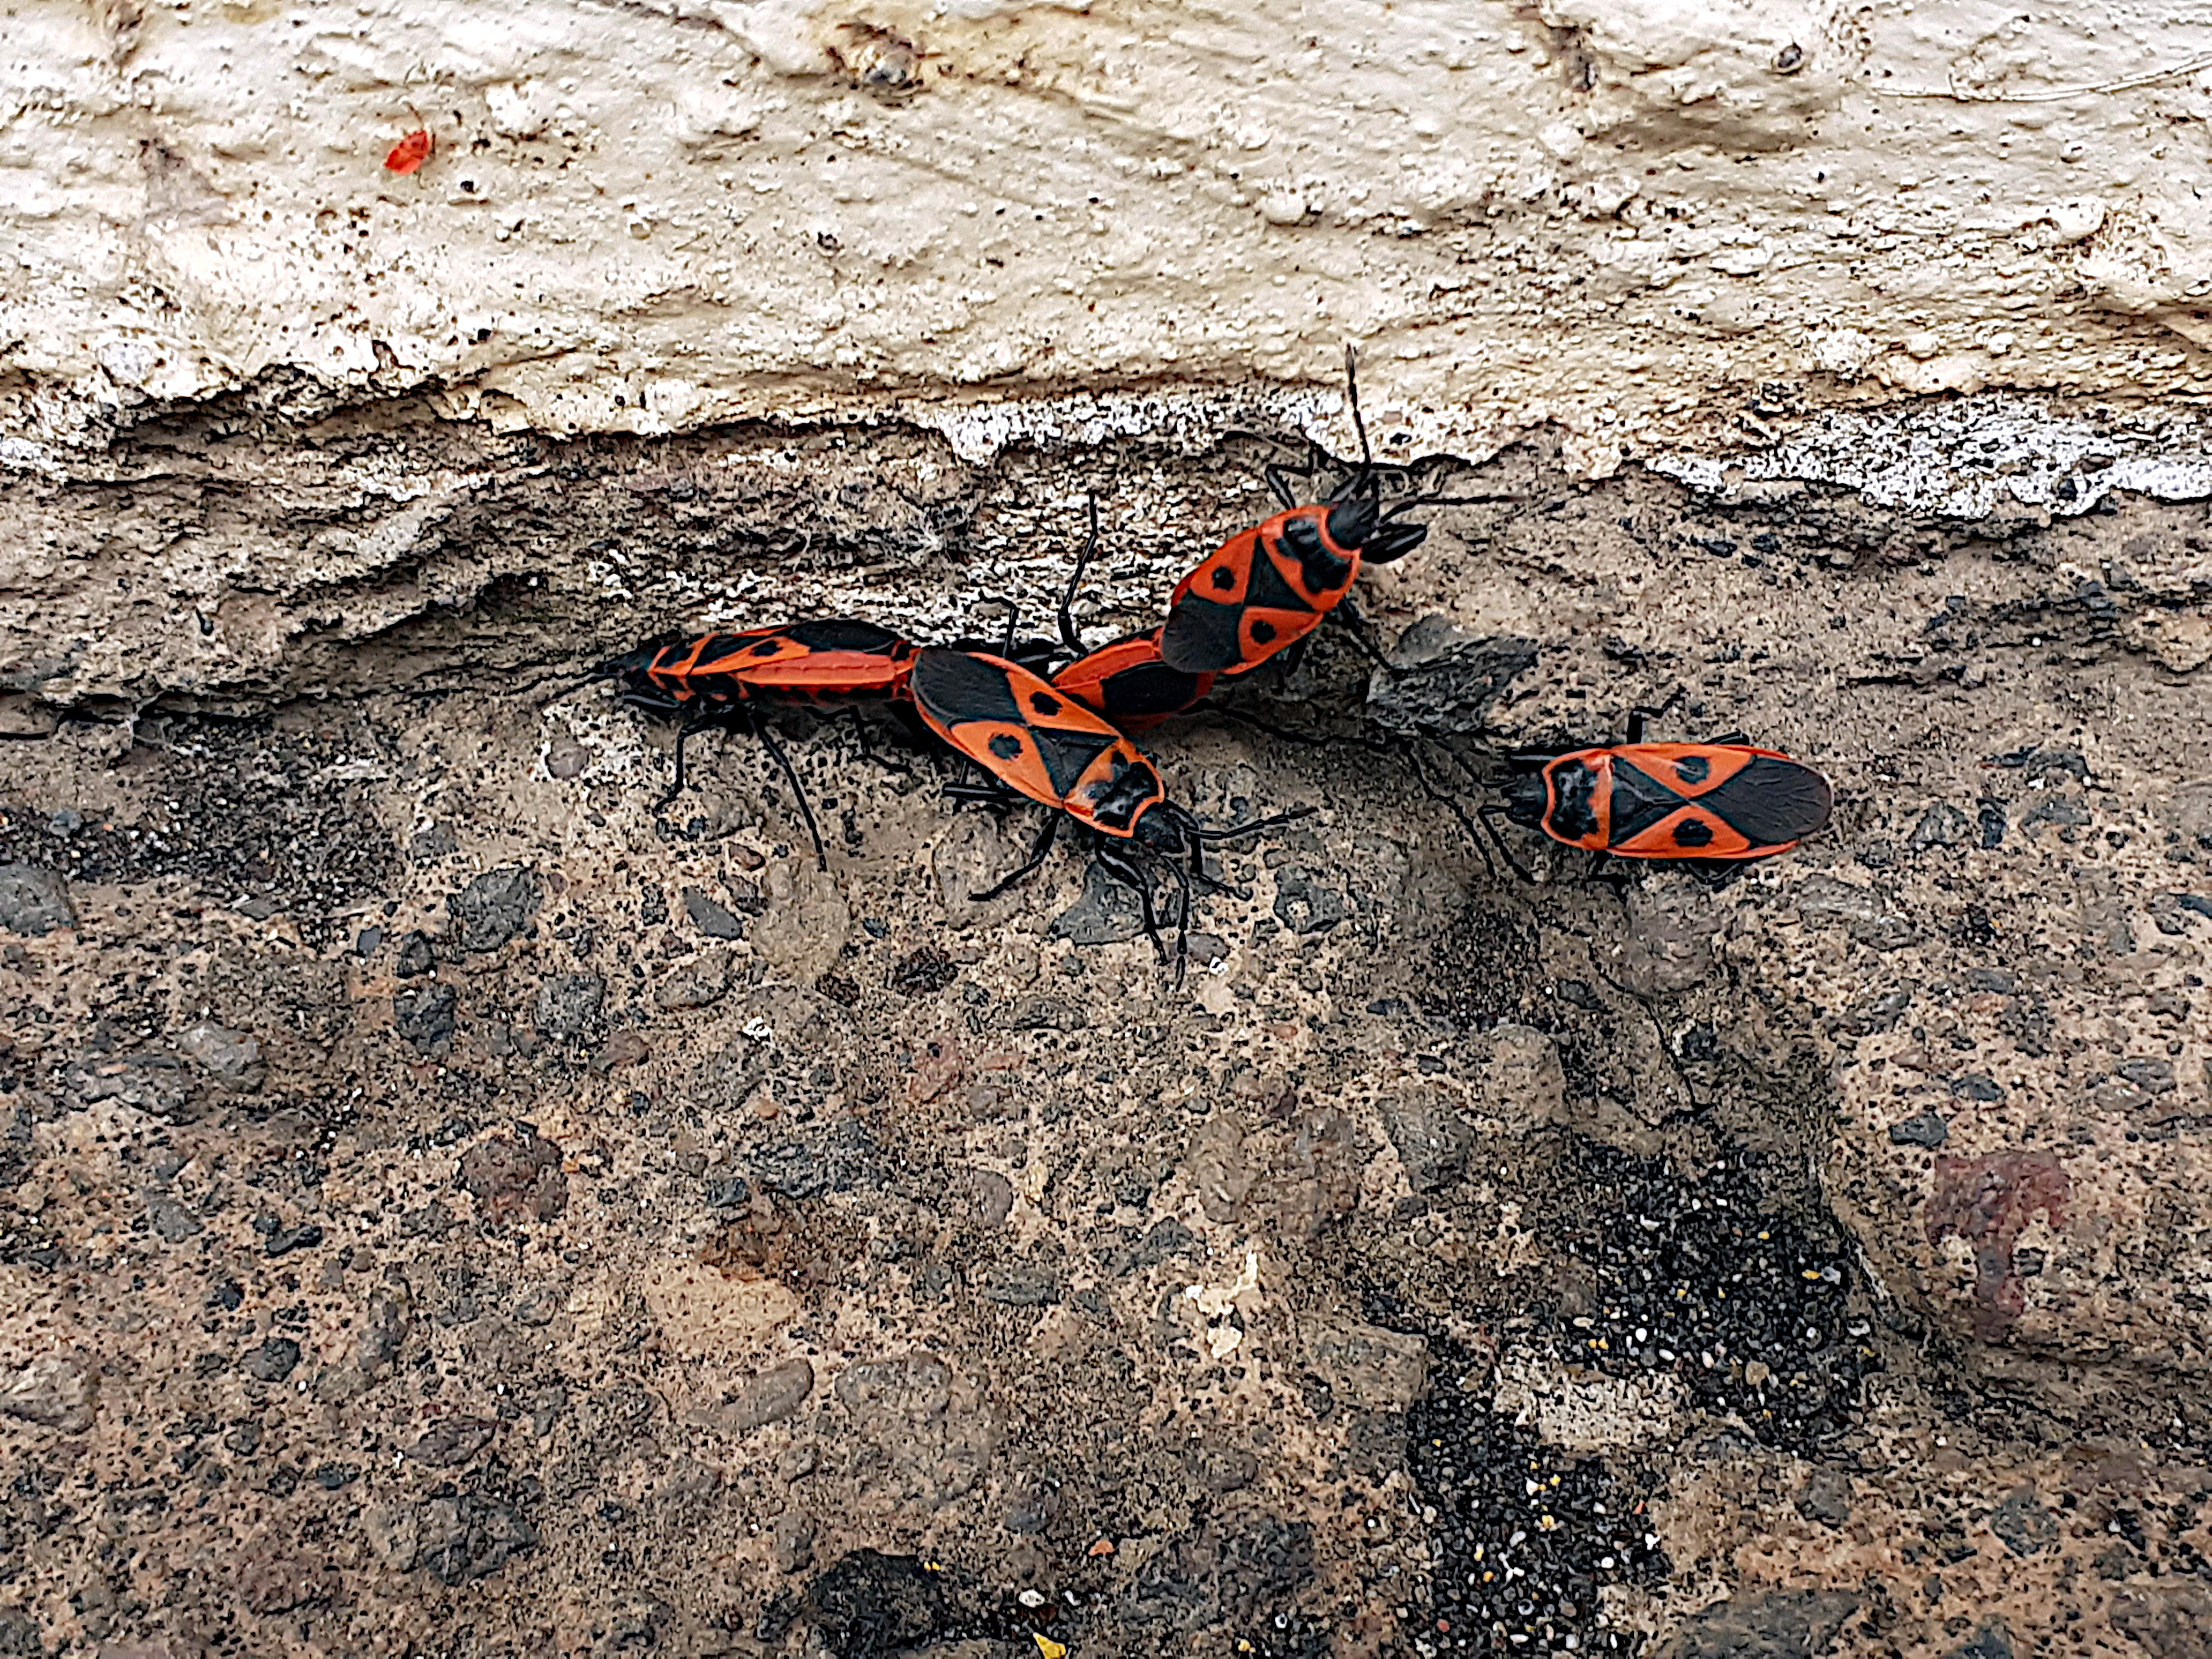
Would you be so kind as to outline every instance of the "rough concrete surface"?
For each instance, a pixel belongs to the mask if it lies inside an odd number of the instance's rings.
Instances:
[[[19,1],[0,18],[0,1655],[714,1655],[939,1659],[1517,1653],[2202,1659],[2212,1638],[2212,452],[2211,21],[2161,0],[2023,10],[1976,0],[1106,3]],[[1309,438],[1354,453],[1339,352],[1352,339],[1392,488],[1449,496],[1425,547],[1360,583],[1387,670],[1341,635],[1145,739],[1181,799],[1215,823],[1302,805],[1313,816],[1214,854],[1182,984],[1161,969],[1128,896],[1064,848],[1020,890],[979,903],[1035,830],[943,799],[945,769],[887,722],[779,722],[831,842],[825,872],[761,746],[708,735],[672,801],[672,735],[582,677],[664,630],[859,613],[930,640],[1044,627],[1094,497],[1105,535],[1075,612],[1095,643],[1140,623],[1202,553],[1272,508],[1260,472]],[[1616,890],[1510,828],[1524,884],[1468,828],[1511,750],[1600,741],[1657,704],[1667,736],[1743,729],[1823,769],[1838,789],[1828,831],[1723,884],[1648,871]],[[383,165],[417,123],[435,145],[415,173]]]
[[[737,737],[696,743],[692,791],[665,805],[671,733],[574,681],[596,659],[675,619],[837,601],[921,627],[996,629],[992,594],[1049,592],[1094,490],[1109,527],[1091,634],[1134,624],[1179,564],[1267,510],[1257,439],[1011,450],[970,464],[926,430],[557,440],[440,426],[404,404],[307,422],[240,403],[155,422],[115,474],[26,483],[9,511],[85,535],[56,599],[118,580],[126,630],[11,702],[0,821],[0,1637],[26,1653],[1024,1654],[2200,1654],[2212,1602],[2212,1409],[2207,1409],[2212,925],[2211,530],[2203,504],[2109,493],[2088,512],[1946,521],[1781,481],[1705,495],[1641,470],[1577,484],[1556,446],[1420,469],[1421,486],[1504,501],[1434,510],[1428,544],[1362,585],[1393,671],[1333,635],[1296,677],[1258,676],[1237,700],[1282,732],[1194,716],[1147,739],[1182,798],[1215,822],[1303,804],[1317,814],[1216,859],[1243,893],[1201,898],[1188,984],[1164,977],[1124,897],[1065,854],[1006,898],[968,899],[1019,859],[1033,825],[945,805],[928,757],[794,716],[784,732],[833,843],[822,874],[767,756]],[[1544,883],[1492,872],[1457,817],[1505,749],[1601,738],[1675,693],[1672,732],[1742,727],[1822,767],[1839,788],[1829,832],[1719,888],[1653,872],[1617,894],[1521,837]],[[158,572],[180,524],[329,568],[325,593],[233,570],[221,616],[165,631]],[[437,509],[304,486],[359,458],[457,481]]]

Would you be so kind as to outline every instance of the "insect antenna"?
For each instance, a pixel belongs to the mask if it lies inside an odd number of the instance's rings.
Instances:
[[[1202,828],[1188,813],[1179,809],[1179,823],[1184,832],[1195,841],[1206,843],[1218,843],[1237,839],[1314,815],[1317,808],[1304,806],[1241,824],[1213,829]]]
[[[1374,469],[1371,450],[1359,403],[1356,375],[1356,349],[1348,342],[1345,349],[1345,362],[1350,411],[1360,444],[1362,457],[1361,469],[1363,473],[1371,474]]]
[[[1486,494],[1461,496],[1438,495],[1414,496],[1395,504],[1382,514],[1383,523],[1394,520],[1410,510],[1422,507],[1524,503],[1531,498],[1519,495]]]
[[[1429,799],[1445,806],[1466,830],[1472,843],[1484,858],[1486,871],[1494,884],[1498,869],[1474,818],[1468,814],[1453,793],[1439,787],[1431,777],[1411,739],[1403,741],[1398,749],[1420,787]]]
[[[1058,605],[1057,618],[1064,647],[1079,658],[1084,649],[1073,618],[1071,608],[1085,569],[1095,551],[1099,534],[1099,519],[1095,491],[1086,495],[1088,532]]]
[[[554,682],[562,687],[545,701],[544,707],[561,701],[589,686],[619,678],[633,666],[639,666],[650,660],[652,647],[643,653],[635,652],[603,661],[581,678]],[[526,691],[534,691],[548,682],[542,680],[523,689]]]

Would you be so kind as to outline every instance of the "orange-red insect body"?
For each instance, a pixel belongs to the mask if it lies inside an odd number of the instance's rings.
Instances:
[[[1237,675],[1249,672],[1310,633],[1347,596],[1363,561],[1387,563],[1418,545],[1427,532],[1421,526],[1387,522],[1375,500],[1354,495],[1329,503],[1288,509],[1231,538],[1180,581],[1170,596],[1169,617],[1160,635],[1160,654],[1166,665],[1185,672]]]
[[[1193,706],[1210,692],[1216,676],[1211,673],[1189,674],[1169,666],[1161,657],[1159,628],[1133,634],[1080,656],[1051,675],[1051,684],[1127,732],[1146,731]]]
[[[1137,837],[1146,812],[1166,799],[1164,787],[1152,763],[1107,720],[1019,665],[993,655],[925,648],[915,659],[908,690],[922,720],[939,738],[1013,790],[1113,837]]]
[[[686,718],[677,741],[673,799],[684,787],[684,743],[693,732],[719,725],[747,728],[759,739],[789,781],[823,868],[827,859],[818,826],[794,766],[758,713],[759,705],[817,706],[894,695],[902,690],[915,649],[896,634],[867,622],[828,619],[735,632],[711,634],[674,643],[651,645],[603,665],[593,678],[617,680],[623,702]]]
[[[1761,858],[1788,850],[1828,823],[1832,802],[1832,788],[1821,774],[1780,752],[1741,744],[1632,744],[1577,750],[1547,758],[1539,769],[1507,784],[1504,817],[1569,845],[1620,858],[1670,860],[1739,860]]]
[[[915,648],[894,633],[869,623],[844,619],[827,619],[735,632],[710,634],[678,643],[651,647],[606,665],[601,673],[622,680],[631,701],[656,701],[699,712],[756,701],[800,704],[894,695],[902,685]]]
[[[1164,866],[1177,885],[1176,965],[1179,981],[1185,961],[1193,888],[1222,889],[1203,869],[1206,842],[1243,837],[1306,812],[1307,809],[1224,830],[1205,830],[1188,810],[1170,799],[1158,770],[1112,723],[1036,673],[1000,656],[939,648],[921,650],[915,656],[904,692],[929,730],[997,781],[997,787],[1051,808],[1042,834],[1023,866],[976,899],[992,897],[1040,866],[1065,819],[1094,832],[1091,850],[1099,868],[1137,894],[1146,930],[1165,957],[1153,896],[1154,872]],[[997,790],[969,791],[969,798],[991,799]]]
[[[388,153],[384,163],[385,168],[397,174],[407,175],[416,172],[429,157],[434,149],[434,138],[427,128],[419,128],[401,139]]]

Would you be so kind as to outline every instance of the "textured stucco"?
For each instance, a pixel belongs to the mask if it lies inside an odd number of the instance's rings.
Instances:
[[[2212,15],[2154,0],[2032,10],[1965,0],[1865,9],[1786,0],[1600,0],[1057,6],[962,0],[505,5],[23,0],[5,15],[0,440],[17,466],[99,438],[140,407],[258,384],[297,402],[435,389],[443,413],[556,432],[671,432],[738,416],[891,413],[961,428],[968,446],[1029,426],[1066,427],[1068,397],[1246,380],[1322,388],[1347,337],[1369,348],[1379,413],[1410,441],[1474,453],[1552,422],[1583,471],[1667,447],[1769,443],[1808,408],[1996,385],[2143,399],[2212,391]],[[381,166],[418,112],[438,148],[413,177]],[[1341,443],[1334,403],[1290,399]],[[1018,402],[978,423],[974,399]]]

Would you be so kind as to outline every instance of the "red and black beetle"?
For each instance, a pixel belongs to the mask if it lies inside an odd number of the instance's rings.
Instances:
[[[1109,722],[1018,663],[982,653],[927,647],[916,653],[904,690],[927,726],[952,748],[981,767],[1003,787],[947,791],[956,797],[1002,802],[1009,791],[1052,809],[1042,832],[1024,864],[976,899],[994,898],[1042,865],[1066,817],[1091,834],[1093,856],[1109,875],[1137,892],[1147,933],[1165,958],[1153,896],[1152,870],[1164,866],[1178,885],[1176,976],[1183,972],[1193,887],[1224,890],[1204,869],[1204,845],[1249,836],[1310,813],[1308,808],[1221,830],[1205,829],[1188,810],[1170,800],[1157,769]]]
[[[685,717],[677,739],[672,799],[683,791],[685,775],[684,744],[691,734],[716,726],[743,727],[759,738],[791,785],[823,868],[827,859],[817,823],[793,765],[758,712],[762,705],[821,707],[892,696],[901,690],[915,653],[913,645],[874,623],[852,619],[823,619],[698,637],[646,647],[600,665],[592,679],[616,679],[623,703]]]
[[[1419,505],[1468,504],[1492,497],[1417,497],[1385,510],[1379,501],[1378,475],[1358,404],[1354,353],[1347,346],[1346,362],[1350,409],[1363,452],[1360,464],[1326,502],[1300,507],[1288,479],[1318,469],[1320,455],[1307,468],[1267,467],[1267,483],[1285,510],[1229,539],[1179,582],[1170,595],[1169,616],[1158,638],[1160,659],[1170,669],[1190,674],[1241,675],[1308,636],[1334,611],[1358,624],[1349,592],[1363,563],[1390,563],[1420,545],[1428,527],[1399,520],[1399,515]]]
[[[1520,774],[1504,785],[1504,801],[1480,809],[1494,839],[1496,816],[1541,832],[1555,841],[1608,858],[1686,862],[1739,862],[1784,853],[1829,823],[1832,788],[1819,771],[1779,751],[1755,746],[1741,732],[1698,744],[1645,743],[1646,709],[1632,713],[1627,743],[1553,754],[1522,754],[1511,757]]]

